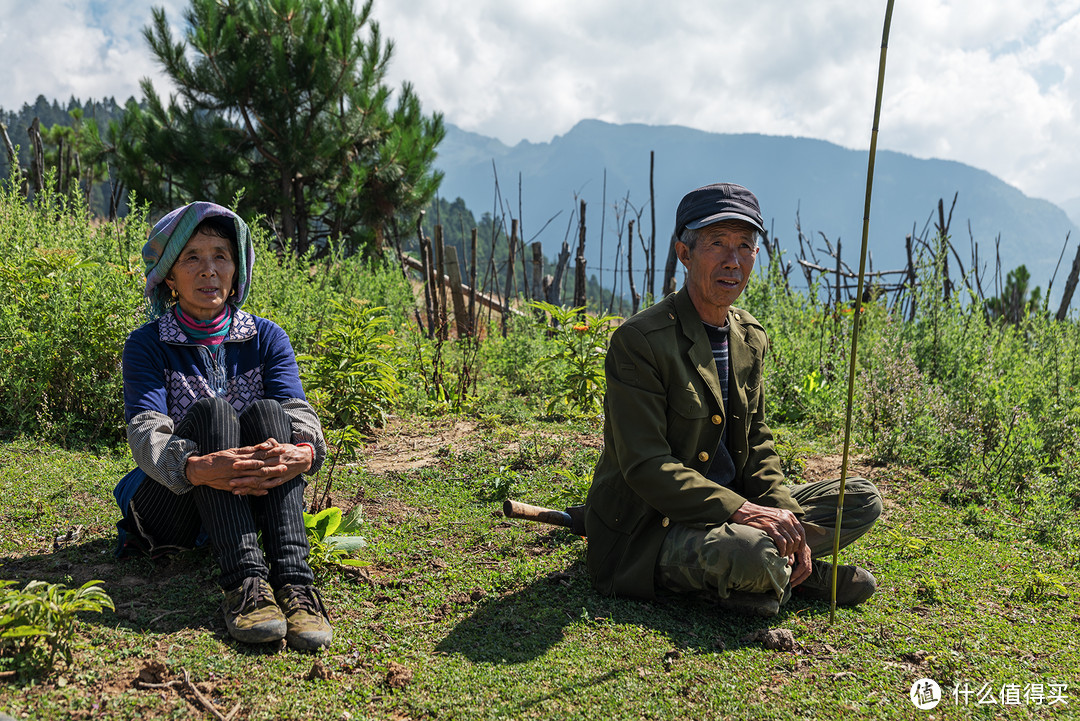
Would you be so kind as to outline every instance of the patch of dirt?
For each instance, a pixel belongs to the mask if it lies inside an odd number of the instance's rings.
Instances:
[[[874,463],[868,456],[854,456],[849,458],[847,478],[859,477],[871,481],[882,491],[884,512],[885,517],[894,509],[896,503],[888,489],[896,485],[899,467]],[[813,456],[805,459],[805,466],[800,483],[836,479],[840,478],[843,454],[829,454],[821,456]]]
[[[476,602],[480,600],[486,596],[486,591],[479,588],[474,588],[470,593],[460,592],[454,594],[449,597],[449,601],[458,605],[463,605]]]
[[[802,475],[805,482],[813,482],[840,478],[843,454],[831,454],[829,455],[809,457],[805,461],[806,465]],[[872,481],[883,466],[874,465],[866,456],[849,457],[848,472],[848,478],[859,477]]]
[[[454,419],[444,423],[436,422],[421,428],[396,418],[386,427],[375,431],[363,454],[364,458],[363,465],[367,471],[376,474],[406,471],[429,467],[438,463],[440,449],[452,444],[458,448],[470,446],[469,439],[476,433],[477,423],[461,419]]]
[[[744,643],[750,643],[759,642],[767,649],[776,651],[787,652],[794,651],[795,647],[795,639],[792,631],[788,629],[759,629],[755,633],[747,635],[740,640]]]
[[[317,679],[324,680],[333,680],[333,675],[330,669],[326,667],[320,659],[315,659],[312,666],[305,676],[305,680],[313,680]]]
[[[363,515],[366,520],[384,522],[389,525],[399,525],[408,519],[413,519],[438,514],[436,509],[426,509],[422,511],[411,506],[394,497],[377,497],[367,498],[362,491],[348,505],[359,504],[363,506]]]
[[[400,689],[404,689],[413,680],[413,673],[409,668],[390,660],[385,680],[386,685],[391,688]]]

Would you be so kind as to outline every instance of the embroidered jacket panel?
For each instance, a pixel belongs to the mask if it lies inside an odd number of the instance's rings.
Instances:
[[[225,341],[214,349],[189,342],[171,312],[134,330],[126,341],[123,356],[125,416],[129,443],[138,468],[124,478],[115,491],[122,510],[127,513],[127,502],[145,477],[152,478],[179,494],[189,492],[192,486],[184,474],[187,458],[196,451],[195,444],[172,433],[193,403],[202,398],[223,397],[239,412],[258,399],[278,400],[290,418],[294,443],[311,442],[316,455],[310,473],[318,472],[327,451],[318,417],[305,398],[293,349],[286,333],[274,322],[237,310]]]

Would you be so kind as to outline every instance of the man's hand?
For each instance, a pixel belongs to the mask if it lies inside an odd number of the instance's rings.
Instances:
[[[791,567],[790,584],[792,588],[796,587],[808,578],[811,572],[811,555],[809,546],[803,543],[801,547],[796,553],[789,557],[789,563]]]
[[[758,505],[747,501],[729,518],[730,522],[751,526],[763,531],[770,536],[781,556],[793,556],[801,547],[805,547],[805,532],[797,516],[788,510]]]

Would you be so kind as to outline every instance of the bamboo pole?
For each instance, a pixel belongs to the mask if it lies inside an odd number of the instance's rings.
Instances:
[[[649,246],[649,259],[647,265],[648,270],[647,279],[647,292],[650,298],[650,302],[654,304],[657,302],[655,291],[656,259],[656,232],[654,178],[655,170],[655,151],[650,149],[650,162],[649,183],[651,230]]]
[[[833,543],[830,607],[830,624],[835,620],[839,545],[850,448],[854,385],[863,290],[868,241],[868,234],[877,139],[884,83],[889,32],[891,23],[894,0],[887,0],[880,54],[875,106],[868,161],[858,287],[856,296],[850,357],[842,465]]]

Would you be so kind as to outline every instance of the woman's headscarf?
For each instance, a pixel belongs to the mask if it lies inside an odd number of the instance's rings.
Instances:
[[[188,241],[196,226],[208,217],[224,216],[232,219],[236,230],[236,295],[229,298],[228,302],[238,308],[242,306],[249,292],[254,256],[254,252],[248,227],[240,217],[226,208],[211,202],[197,201],[172,211],[155,224],[142,251],[145,266],[146,282],[145,295],[150,303],[154,316],[160,316],[165,312],[167,293],[162,292],[162,285],[173,264]]]

